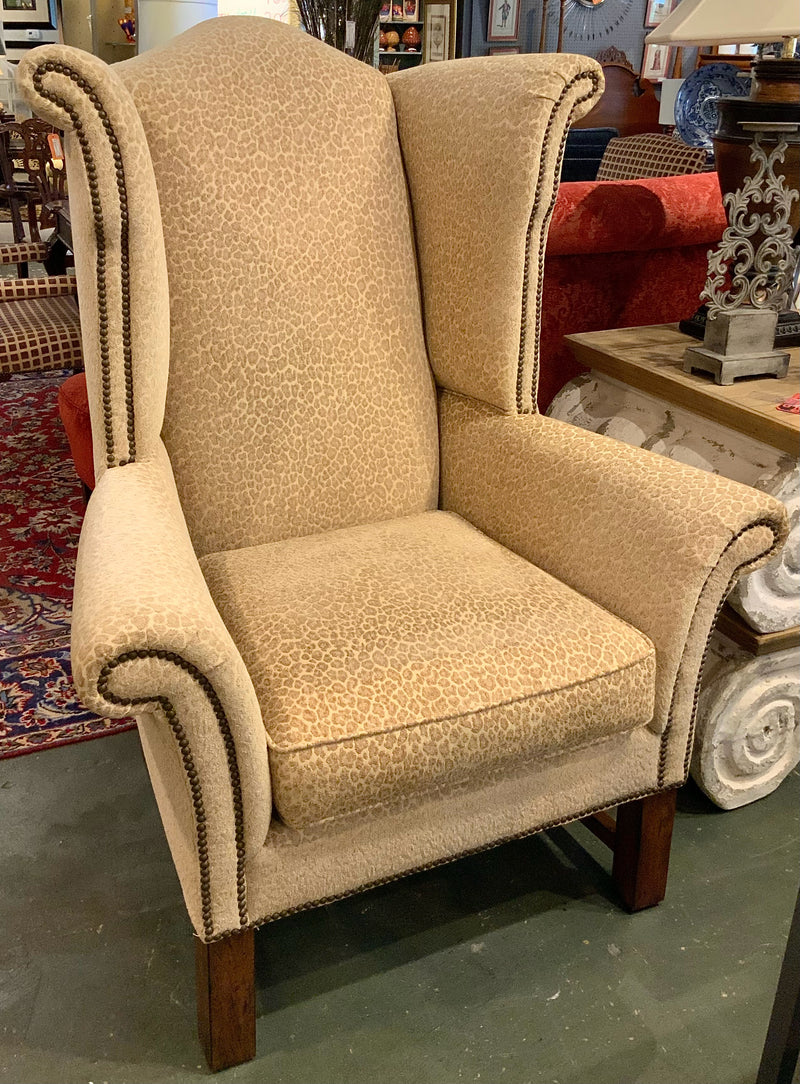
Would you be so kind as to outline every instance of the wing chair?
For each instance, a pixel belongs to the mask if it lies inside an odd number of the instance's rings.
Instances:
[[[292,28],[265,19],[225,18],[203,23],[160,49],[113,67],[61,45],[35,50],[20,64],[19,80],[33,109],[65,131],[97,484],[85,519],[76,574],[72,656],[75,681],[87,706],[110,715],[136,714],[150,775],[196,937],[200,1033],[212,1069],[254,1056],[253,927],[526,834],[620,806],[591,825],[614,847],[613,872],[630,909],[654,905],[664,894],[675,788],[686,778],[698,676],[714,615],[736,576],[775,553],[786,528],[781,504],[749,488],[537,415],[535,405],[542,260],[566,130],[602,92],[600,68],[587,57],[518,55],[428,65],[388,78]]]

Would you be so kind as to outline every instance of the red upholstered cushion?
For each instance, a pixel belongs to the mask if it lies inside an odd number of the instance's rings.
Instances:
[[[547,255],[643,251],[701,244],[714,244],[720,237],[726,224],[716,172],[684,176],[623,181],[566,182],[561,184],[549,231]]]
[[[726,225],[716,173],[626,181],[565,182],[561,184],[549,234],[544,271],[538,399],[539,409],[545,411],[554,397],[569,380],[585,371],[576,363],[563,337],[572,333],[679,321],[695,312],[707,273],[707,250],[719,240]]]
[[[91,429],[85,373],[81,372],[66,379],[59,389],[58,398],[59,412],[67,434],[73,459],[77,474],[90,489],[94,488],[95,483]]]

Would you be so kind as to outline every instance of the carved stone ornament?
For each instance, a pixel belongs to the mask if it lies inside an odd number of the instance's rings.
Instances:
[[[738,808],[774,791],[800,761],[800,688],[797,677],[800,660],[796,648],[761,656],[750,656],[716,633],[710,648],[697,710],[695,742],[691,768],[692,777],[712,801],[724,810]]]

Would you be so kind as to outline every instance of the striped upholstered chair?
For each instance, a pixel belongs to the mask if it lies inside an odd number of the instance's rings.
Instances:
[[[36,278],[0,278],[0,379],[18,373],[70,368],[76,371],[83,367],[80,322],[76,300],[77,290],[75,277],[69,274]],[[47,258],[49,247],[45,242],[0,245],[0,266],[30,261],[42,261]]]
[[[20,63],[18,80],[33,108],[68,133],[67,158],[97,483],[82,532],[76,577],[72,669],[82,699],[100,713],[136,716],[151,778],[196,937],[200,1032],[215,1069],[251,1058],[255,1051],[254,927],[518,836],[620,807],[592,825],[613,848],[613,873],[623,903],[633,910],[655,905],[664,895],[676,787],[686,778],[698,674],[716,610],[738,574],[773,555],[787,529],[783,505],[745,486],[535,414],[543,253],[567,128],[602,92],[601,68],[583,55],[519,55],[429,64],[388,77],[297,30],[267,19],[221,18],[201,24],[164,46],[115,67],[61,45],[35,50]]]

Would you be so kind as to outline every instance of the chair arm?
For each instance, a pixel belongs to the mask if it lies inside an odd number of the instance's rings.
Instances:
[[[78,553],[72,635],[72,667],[77,690],[87,706],[105,716],[138,715],[154,788],[191,916],[198,934],[206,940],[248,922],[244,861],[263,846],[272,810],[265,730],[253,687],[243,662],[212,601],[190,541],[164,448],[155,457],[104,472],[89,502]]]
[[[464,516],[478,528],[648,635],[657,649],[656,707],[651,729],[663,735],[660,781],[667,785],[682,781],[687,771],[696,695],[709,634],[720,606],[741,572],[757,567],[781,548],[788,530],[785,507],[773,498],[741,484],[540,415],[505,415],[484,404],[444,392],[440,402],[442,507]]]
[[[0,244],[0,265],[24,262],[43,262],[50,253],[50,244],[45,242],[20,242],[11,244]]]
[[[47,298],[60,296],[77,295],[77,289],[76,280],[73,276],[65,275],[37,278],[14,279],[10,278],[0,278],[0,301]]]

